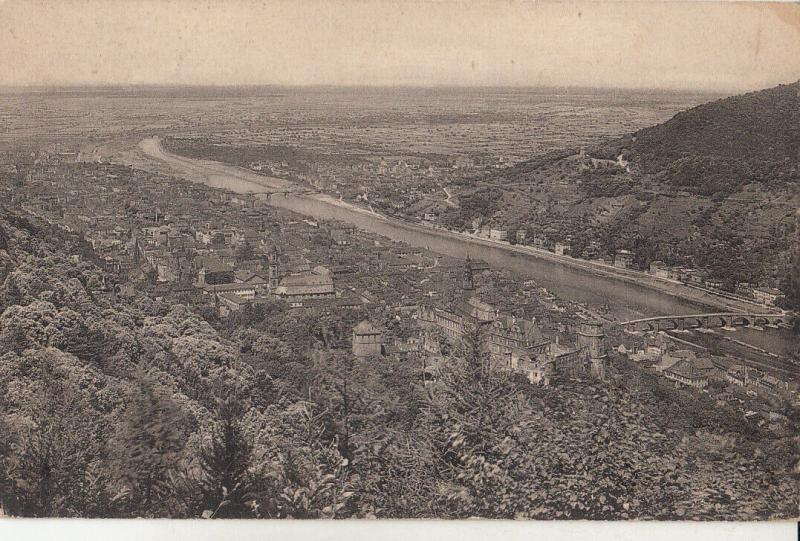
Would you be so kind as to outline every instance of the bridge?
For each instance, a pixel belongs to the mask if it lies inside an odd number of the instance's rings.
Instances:
[[[698,329],[729,328],[746,326],[751,327],[776,326],[782,325],[786,320],[785,315],[773,313],[762,313],[730,312],[728,313],[715,313],[688,315],[661,316],[620,322],[620,324],[625,330],[635,332],[649,332]]]
[[[280,196],[287,197],[290,195],[311,195],[316,194],[321,192],[305,188],[289,188],[291,189],[279,190],[273,190],[268,193],[273,196]]]

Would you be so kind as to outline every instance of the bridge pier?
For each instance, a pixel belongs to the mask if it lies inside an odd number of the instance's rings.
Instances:
[[[712,314],[702,314],[678,316],[661,316],[627,321],[619,323],[627,330],[637,332],[658,332],[666,330],[685,330],[699,328],[709,329],[722,327],[733,328],[736,321],[751,327],[757,327],[762,324],[772,326],[779,325],[784,322],[784,315],[771,313],[765,314],[741,313],[714,313]]]

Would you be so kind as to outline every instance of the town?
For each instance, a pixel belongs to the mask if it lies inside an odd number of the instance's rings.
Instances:
[[[460,260],[379,237],[344,222],[315,220],[269,205],[268,198],[254,194],[238,194],[128,167],[87,159],[77,152],[57,148],[28,155],[23,162],[13,154],[5,155],[2,186],[10,203],[83,239],[109,276],[103,287],[118,297],[134,297],[139,290],[160,301],[184,303],[216,322],[243,320],[274,303],[330,319],[334,328],[350,325],[333,347],[348,347],[357,357],[374,356],[388,362],[413,362],[424,368],[422,378],[433,381],[447,347],[475,329],[484,333],[494,363],[525,377],[531,384],[546,385],[565,377],[604,378],[608,355],[623,355],[672,384],[711,395],[722,403],[737,405],[743,415],[761,415],[767,424],[781,418],[771,405],[777,400],[797,401],[797,369],[788,364],[781,368],[689,343],[670,332],[630,332],[580,303],[561,300],[531,280],[522,280],[472,257]],[[650,272],[669,281],[697,274],[681,274],[654,261]],[[771,306],[779,296],[757,288],[749,291],[766,306]],[[624,269],[630,265],[631,254],[622,250],[611,264]],[[492,229],[480,233],[495,240],[507,240],[507,231]],[[525,240],[524,231],[517,231],[517,238]]]
[[[402,156],[383,156],[378,159],[369,154],[351,156],[349,163],[323,153],[303,155],[301,160],[298,151],[283,150],[270,161],[255,143],[266,144],[253,134],[254,139],[245,139],[234,147],[196,137],[168,138],[164,142],[168,149],[191,156],[204,156],[241,166],[263,175],[291,180],[376,212],[435,228],[443,229],[514,246],[543,250],[588,262],[601,268],[611,267],[632,273],[641,272],[659,280],[681,284],[722,297],[772,308],[784,306],[785,295],[775,279],[755,278],[757,282],[731,280],[730,276],[719,276],[720,269],[693,266],[679,263],[691,258],[671,253],[671,264],[658,259],[651,245],[643,246],[641,251],[616,246],[602,235],[602,226],[613,219],[624,219],[637,206],[646,204],[628,196],[607,197],[601,206],[591,210],[582,217],[563,210],[574,201],[579,202],[581,175],[631,175],[630,167],[620,154],[615,161],[591,158],[585,150],[552,152],[548,157],[566,169],[558,194],[562,201],[557,215],[521,216],[510,199],[530,200],[532,205],[540,205],[538,190],[532,195],[507,182],[499,188],[492,183],[492,175],[510,175],[520,163],[519,157],[481,155],[477,158],[451,155],[438,161],[416,157],[412,151]],[[759,199],[758,193],[741,199],[741,204],[775,205],[781,221],[767,233],[759,233],[759,243],[791,234],[793,203]],[[293,135],[315,148],[316,133],[301,132]],[[697,196],[684,190],[667,196],[689,201]],[[708,249],[728,251],[730,247],[723,238]],[[336,141],[337,147],[346,152],[357,142]],[[648,199],[668,195],[665,189],[647,192]],[[259,156],[259,161],[250,161],[250,155]],[[657,203],[655,212],[664,212]],[[705,209],[707,222],[711,209]]]

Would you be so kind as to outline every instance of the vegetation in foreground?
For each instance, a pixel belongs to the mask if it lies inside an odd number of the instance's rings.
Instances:
[[[105,285],[114,279],[91,263],[91,252],[77,238],[37,225],[10,211],[0,210],[0,476],[0,501],[7,515],[37,517],[197,517],[232,518],[463,517],[597,519],[760,519],[796,516],[798,505],[798,412],[783,404],[790,425],[759,426],[697,394],[668,387],[623,359],[613,359],[606,382],[562,381],[548,388],[534,387],[490,366],[478,335],[455,347],[436,382],[423,387],[417,364],[354,359],[345,349],[324,348],[325,338],[303,313],[275,306],[217,329],[182,305],[167,306],[140,294],[131,300],[118,299]],[[307,335],[294,332],[300,324],[309,325]],[[69,258],[74,252],[86,255],[80,263]]]

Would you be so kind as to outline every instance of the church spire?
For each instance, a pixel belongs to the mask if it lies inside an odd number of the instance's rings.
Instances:
[[[269,275],[268,287],[273,294],[279,285],[281,276],[280,261],[280,257],[276,245],[273,245],[268,257],[269,261],[268,271]]]
[[[474,289],[474,281],[471,258],[468,252],[465,264],[463,275],[462,288],[465,290],[469,291]]]

